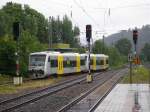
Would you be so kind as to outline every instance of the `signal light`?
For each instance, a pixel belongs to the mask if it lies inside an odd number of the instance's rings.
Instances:
[[[91,25],[86,25],[86,38],[89,43],[90,41],[90,39],[92,35],[92,29]]]
[[[135,45],[137,42],[138,35],[138,31],[137,30],[133,30],[133,40]]]
[[[13,25],[13,32],[14,40],[17,41],[18,41],[18,40],[20,33],[20,29],[19,25],[20,27],[19,22],[14,22]]]

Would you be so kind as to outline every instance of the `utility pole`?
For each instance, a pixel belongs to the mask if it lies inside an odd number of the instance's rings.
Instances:
[[[49,17],[49,22],[48,31],[49,37],[48,35],[49,39],[49,49],[52,48],[52,19],[50,15]]]
[[[133,36],[134,48],[135,52],[134,50],[135,55],[134,53],[134,58],[137,58],[136,54],[137,56],[136,51],[136,47],[138,34],[137,30],[133,30]],[[129,54],[128,58],[130,65],[130,84],[132,84],[132,66],[133,58],[132,54]]]
[[[92,36],[92,26],[90,25],[86,25],[86,37],[88,44],[88,70],[87,81],[88,83],[92,82],[93,79],[91,74],[90,63],[91,59],[90,61],[90,49],[91,49],[90,45],[90,41]]]
[[[103,34],[103,42],[102,40],[103,44],[103,48],[102,51],[103,55],[105,50],[103,49],[105,49],[104,46],[104,40],[105,36]]]

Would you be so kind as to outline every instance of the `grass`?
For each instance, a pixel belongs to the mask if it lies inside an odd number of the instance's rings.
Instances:
[[[23,90],[31,89],[45,87],[49,85],[53,84],[61,80],[61,77],[57,78],[58,79],[54,78],[49,79],[51,78],[48,79],[34,80],[26,82],[21,85],[18,85],[18,86],[11,84],[13,85],[1,85],[0,88],[0,94],[12,94],[17,93]]]
[[[8,75],[4,75],[0,74],[0,84],[6,83],[12,81],[12,77],[11,77]]]
[[[150,73],[149,69],[146,68],[142,66],[137,66],[139,67],[134,68],[132,74],[133,74],[132,77],[132,83],[137,83],[135,84],[141,83],[139,84],[144,83],[149,83],[150,79]],[[122,83],[130,83],[130,77],[129,73],[123,78]]]

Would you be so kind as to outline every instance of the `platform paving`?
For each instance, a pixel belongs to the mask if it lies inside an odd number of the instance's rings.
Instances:
[[[150,86],[147,84],[118,84],[108,95],[98,107],[94,112],[150,112]]]

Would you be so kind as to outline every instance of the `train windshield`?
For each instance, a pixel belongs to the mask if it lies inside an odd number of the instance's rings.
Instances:
[[[30,55],[30,66],[44,66],[46,57],[46,55]]]

